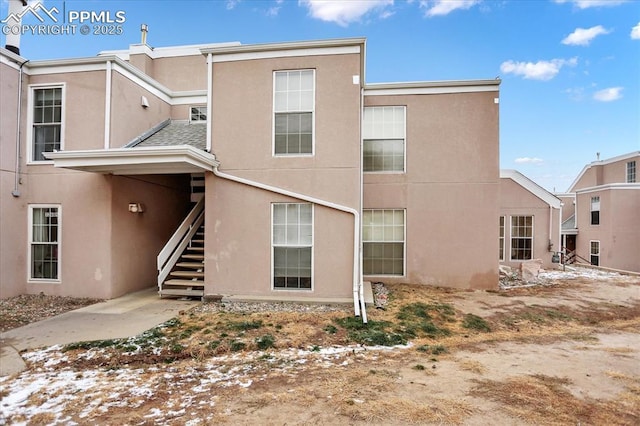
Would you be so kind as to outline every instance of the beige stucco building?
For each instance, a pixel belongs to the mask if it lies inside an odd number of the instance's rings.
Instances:
[[[566,206],[563,214],[562,237],[570,262],[575,261],[620,270],[640,272],[640,182],[637,171],[640,164],[640,151],[636,151],[608,159],[595,161],[585,166],[571,185],[567,193],[558,194]]]
[[[365,38],[250,45],[233,43],[155,48],[142,44],[88,58],[32,62],[6,49],[0,50],[1,136],[0,207],[0,297],[36,293],[110,298],[157,284],[162,295],[222,296],[265,299],[354,301],[357,311],[364,281],[406,282],[474,289],[496,289],[499,240],[499,80],[489,80],[368,84],[365,80]]]

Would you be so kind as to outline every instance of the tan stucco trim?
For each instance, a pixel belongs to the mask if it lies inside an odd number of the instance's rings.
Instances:
[[[409,82],[397,83],[382,83],[366,84],[364,87],[364,96],[370,96],[414,95],[421,94],[430,94],[461,93],[484,92],[498,91],[500,86],[501,80],[498,79],[494,80],[468,80],[434,81]]]
[[[218,163],[214,155],[187,145],[162,147],[127,148],[104,150],[83,150],[48,153],[47,157],[54,161],[54,167],[64,168],[81,171],[105,174],[123,175],[196,173],[204,171],[212,171]]]

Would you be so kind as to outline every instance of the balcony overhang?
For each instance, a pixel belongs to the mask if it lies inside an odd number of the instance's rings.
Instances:
[[[53,161],[54,167],[70,169],[80,171],[104,174],[123,175],[165,174],[200,173],[204,171],[211,171],[219,164],[214,155],[188,145],[177,145],[179,146],[155,147],[125,148],[102,150],[90,150],[64,151],[47,153],[46,157]]]

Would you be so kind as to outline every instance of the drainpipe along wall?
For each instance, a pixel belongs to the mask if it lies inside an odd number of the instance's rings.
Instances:
[[[253,181],[219,171],[218,166],[214,166],[213,171],[215,176],[254,187],[305,201],[348,213],[354,215],[354,234],[353,241],[354,249],[353,286],[354,310],[356,316],[362,316],[363,323],[367,323],[367,319],[364,300],[364,292],[362,282],[360,278],[359,267],[360,252],[359,248],[360,234],[360,215],[358,211],[352,208],[327,201],[319,199],[280,188]]]
[[[22,100],[22,92],[23,70],[24,65],[30,60],[25,60],[20,66],[19,71],[18,94],[18,98],[17,102],[18,106],[17,115],[16,140],[15,174],[14,189],[11,194],[15,197],[20,197],[20,190],[19,190],[21,166],[20,162],[21,154],[21,122]]]

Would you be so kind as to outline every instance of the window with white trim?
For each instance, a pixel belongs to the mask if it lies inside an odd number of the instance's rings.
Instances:
[[[29,209],[29,280],[59,280],[60,262],[60,238],[61,234],[60,225],[60,207],[52,205],[31,205]]]
[[[590,261],[592,265],[599,266],[600,250],[600,241],[590,241]]]
[[[278,156],[285,155],[313,155],[314,116],[315,94],[315,69],[305,70],[279,71],[274,72],[274,155]]]
[[[272,207],[272,251],[273,273],[273,289],[291,289],[312,290],[312,260],[313,238],[313,205],[308,203],[274,203]]]
[[[499,259],[500,261],[504,261],[504,254],[505,232],[505,216],[500,216],[499,221]]]
[[[61,85],[54,87],[40,87],[32,88],[32,98],[33,106],[31,112],[31,118],[32,126],[31,133],[32,137],[31,146],[31,154],[30,161],[47,161],[43,154],[47,152],[53,152],[62,149],[63,96],[63,89]]]
[[[531,260],[533,257],[533,216],[511,216],[511,260]]]
[[[595,197],[591,197],[591,225],[599,225],[600,223],[600,197],[598,196],[593,196]]]
[[[363,211],[362,216],[363,250],[363,275],[387,275],[404,276],[405,228],[405,211],[400,209],[372,209]]]
[[[206,123],[207,119],[207,107],[205,106],[191,106],[190,109],[190,122],[193,123]]]
[[[636,181],[636,161],[631,161],[626,163],[626,182],[629,183],[635,183]]]
[[[406,106],[377,106],[375,107],[365,107],[363,113],[363,123],[362,127],[363,137],[363,172],[405,172],[405,126]]]

